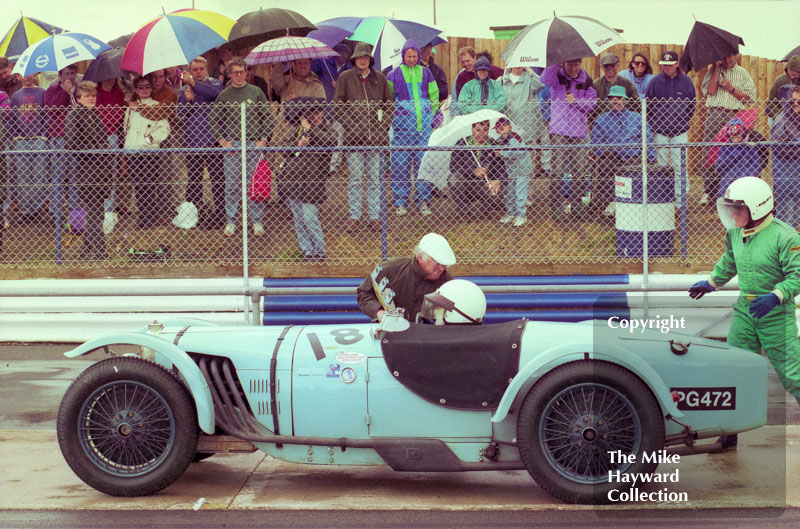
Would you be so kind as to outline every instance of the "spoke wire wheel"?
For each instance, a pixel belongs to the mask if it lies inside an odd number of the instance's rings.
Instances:
[[[163,462],[175,442],[175,420],[171,408],[161,395],[149,386],[130,380],[121,380],[101,386],[87,399],[79,414],[78,435],[83,450],[90,461],[109,474],[121,476],[134,476],[146,474]]]
[[[620,450],[624,454],[638,453],[642,438],[641,424],[634,406],[624,395],[606,385],[586,383],[568,387],[554,396],[547,405],[539,422],[539,443],[552,467],[563,476],[578,483],[595,484],[608,481],[608,471],[613,470],[625,471],[630,465],[611,464],[609,452]]]
[[[80,479],[97,490],[115,496],[136,496],[153,494],[170,485],[182,475],[194,457],[198,430],[195,410],[187,390],[177,379],[159,365],[137,358],[108,358],[91,366],[70,385],[60,405],[57,423],[59,446],[68,464]]]
[[[643,463],[642,453],[651,453],[664,447],[665,426],[661,409],[649,388],[636,376],[617,365],[596,361],[579,361],[562,365],[543,376],[527,395],[519,413],[517,437],[520,456],[528,471],[540,486],[556,497],[570,503],[608,503],[608,491],[613,489],[626,490],[632,485],[609,480],[609,470],[624,473],[652,473],[658,463]],[[612,463],[609,452],[637,455],[634,463]]]

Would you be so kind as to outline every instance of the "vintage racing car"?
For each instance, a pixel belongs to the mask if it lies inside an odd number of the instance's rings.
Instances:
[[[171,321],[86,342],[65,355],[73,358],[100,349],[112,355],[86,369],[69,387],[58,410],[58,442],[68,464],[83,481],[107,495],[130,496],[155,494],[177,480],[192,461],[243,446],[260,449],[280,460],[323,465],[387,465],[398,471],[461,471],[526,469],[539,485],[564,502],[607,503],[609,491],[631,486],[609,480],[610,472],[647,474],[655,471],[662,448],[698,453],[712,450],[697,441],[756,428],[766,423],[767,363],[761,356],[711,340],[652,330],[632,333],[599,320],[571,324],[521,320],[489,325],[411,325],[394,313],[377,324],[253,327],[223,327],[196,320]],[[114,352],[119,344],[137,346],[138,354]],[[615,451],[638,457],[612,460]]]

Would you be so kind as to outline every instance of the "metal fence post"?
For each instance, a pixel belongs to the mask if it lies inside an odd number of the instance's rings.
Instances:
[[[647,111],[646,98],[640,100],[642,104],[641,119],[642,157],[642,195],[643,207],[642,211],[643,249],[643,283],[646,289],[648,283],[649,263],[649,249],[648,244],[649,242],[648,233],[647,212],[648,208],[648,183],[647,160],[647,135],[646,112]],[[648,319],[648,295],[645,289],[643,304],[644,317]]]
[[[242,211],[242,231],[243,256],[242,260],[243,278],[243,284],[246,292],[248,285],[249,272],[248,267],[249,256],[247,224],[248,216],[247,167],[246,126],[246,102],[240,102],[240,108],[241,130],[241,167]],[[245,323],[249,323],[249,315],[250,305],[246,297],[244,300],[244,317]]]

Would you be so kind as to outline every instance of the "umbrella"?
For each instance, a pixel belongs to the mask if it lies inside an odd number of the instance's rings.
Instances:
[[[209,11],[189,9],[183,9],[159,16],[149,21],[134,33],[125,49],[120,65],[122,69],[142,74],[173,66],[186,64],[204,52],[226,43],[235,21],[223,15]]]
[[[376,69],[382,70],[390,66],[398,66],[402,63],[401,50],[406,40],[413,39],[418,45],[423,46],[428,43],[436,44],[445,42],[441,35],[443,30],[412,21],[382,17],[340,17],[320,22],[319,25],[336,27],[352,32],[348,39],[367,43],[373,46],[373,53]]]
[[[134,33],[129,33],[108,41],[108,44],[113,48],[124,48],[128,43],[131,39]]]
[[[46,71],[58,71],[67,66],[81,61],[94,59],[102,52],[111,48],[107,44],[92,36],[81,33],[67,33],[53,35],[35,43],[23,51],[12,71],[25,77],[35,73]]]
[[[696,21],[689,36],[679,63],[681,69],[687,72],[693,69],[700,70],[715,62],[738,52],[738,45],[744,45],[742,38],[712,25]]]
[[[490,121],[490,137],[497,137],[494,127],[499,118],[509,119],[503,114],[492,109],[483,109],[469,114],[455,117],[448,124],[433,131],[428,143],[429,146],[444,146],[455,145],[458,140],[472,136],[472,124],[484,121]],[[426,151],[420,164],[418,178],[432,183],[441,189],[445,187],[450,170],[449,168],[452,151]],[[519,134],[525,132],[512,123],[512,129]]]
[[[559,17],[555,16],[527,26],[510,41],[501,55],[507,67],[529,66],[534,67],[546,67],[566,61],[595,56],[608,47],[625,41],[617,31],[597,20],[581,16],[569,16]]]
[[[0,55],[8,58],[13,64],[27,47],[51,35],[65,32],[65,30],[36,19],[23,16],[15,22],[0,42]]]
[[[124,72],[120,69],[120,64],[124,51],[123,47],[118,47],[100,53],[97,58],[90,63],[82,79],[94,82],[99,82],[104,80],[116,78],[124,76]]]
[[[339,43],[347,39],[352,33],[352,32],[342,28],[331,26],[317,25],[317,29],[308,33],[306,36],[319,41],[332,48]]]
[[[261,9],[247,13],[239,17],[231,31],[229,38],[232,46],[239,48],[251,47],[270,39],[282,36],[305,36],[316,27],[308,19],[296,12],[288,9],[272,8],[268,9]]]
[[[288,36],[267,41],[253,49],[245,58],[245,62],[250,65],[266,63],[287,62],[298,59],[309,59],[334,57],[339,54],[318,40],[306,37],[296,37]]]
[[[786,55],[780,62],[785,62],[789,61],[792,57],[796,55],[800,55],[800,46],[798,46],[795,48]]]

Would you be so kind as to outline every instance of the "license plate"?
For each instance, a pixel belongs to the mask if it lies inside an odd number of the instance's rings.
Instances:
[[[677,403],[677,408],[682,411],[734,410],[736,407],[736,387],[677,387],[670,390],[677,391],[679,399]]]

